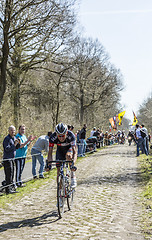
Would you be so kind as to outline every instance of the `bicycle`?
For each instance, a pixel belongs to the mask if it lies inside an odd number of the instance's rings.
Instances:
[[[68,167],[68,163],[71,163],[71,161],[63,160],[56,160],[58,161],[53,161],[51,162],[59,163],[59,162],[61,163],[60,168],[59,174],[57,180],[57,205],[59,218],[62,218],[64,211],[65,203],[65,199],[67,199],[67,204],[68,210],[71,210],[73,205],[74,194],[75,192],[75,188],[72,188],[71,185],[71,172]]]

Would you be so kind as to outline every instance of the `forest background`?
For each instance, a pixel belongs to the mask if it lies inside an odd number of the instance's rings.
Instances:
[[[109,56],[102,44],[98,39],[87,38],[83,36],[83,32],[81,27],[77,20],[78,2],[75,0],[24,0],[20,1],[14,0],[1,0],[0,5],[0,125],[1,129],[0,136],[0,148],[2,153],[2,142],[4,137],[8,132],[8,127],[13,124],[18,129],[19,125],[24,123],[27,129],[26,133],[38,136],[45,134],[50,130],[52,131],[57,123],[62,121],[70,125],[74,125],[75,129],[80,129],[83,125],[83,123],[87,123],[89,129],[95,126],[99,127],[104,131],[109,130],[109,119],[124,110],[121,101],[120,93],[124,88],[124,82],[122,72],[111,63]],[[152,122],[152,97],[145,100],[140,108],[138,117],[139,121],[144,122],[149,130]],[[129,129],[129,120],[124,117],[123,124],[120,128]]]

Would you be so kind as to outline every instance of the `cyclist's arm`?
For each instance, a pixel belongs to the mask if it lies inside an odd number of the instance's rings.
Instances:
[[[48,159],[48,163],[51,161],[53,161],[53,147],[49,147],[48,156],[47,161]]]
[[[73,155],[73,162],[75,163],[77,159],[77,148],[75,144],[73,147],[72,145]]]

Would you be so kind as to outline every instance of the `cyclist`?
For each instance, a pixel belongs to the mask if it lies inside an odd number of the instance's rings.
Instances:
[[[56,157],[56,161],[60,160],[64,160],[71,161],[70,165],[71,173],[71,187],[75,188],[77,185],[76,177],[74,171],[76,171],[76,167],[74,165],[77,159],[77,151],[75,135],[69,129],[68,131],[67,125],[66,125],[62,123],[58,123],[55,128],[55,132],[50,136],[49,143],[49,148],[47,164],[47,169],[48,171],[50,167],[51,169],[51,161],[53,161],[53,148],[55,143],[57,146]],[[59,162],[56,163],[57,171],[57,179],[59,174],[60,170],[60,167],[61,163]]]

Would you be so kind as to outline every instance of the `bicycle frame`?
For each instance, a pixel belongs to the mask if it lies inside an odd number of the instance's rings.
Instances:
[[[60,170],[57,177],[57,206],[58,210],[59,218],[61,218],[64,212],[64,207],[65,199],[67,199],[67,202],[68,210],[71,210],[73,203],[73,201],[75,189],[71,188],[71,173],[68,167],[68,163],[71,163],[71,161],[64,160],[60,160],[58,161],[53,161],[51,162],[61,163]]]

